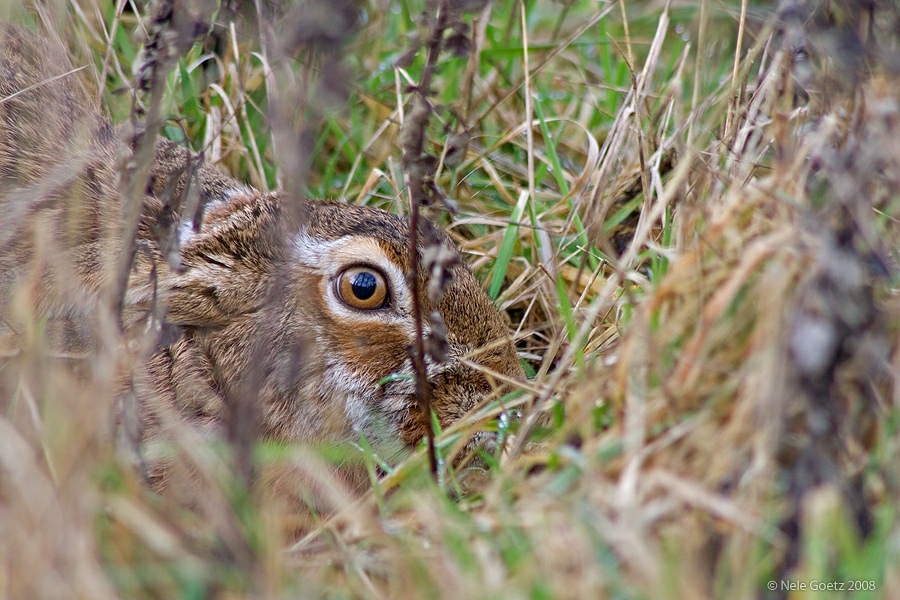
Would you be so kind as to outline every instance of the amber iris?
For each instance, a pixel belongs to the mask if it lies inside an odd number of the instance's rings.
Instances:
[[[370,310],[382,308],[386,304],[388,296],[387,291],[387,286],[384,276],[377,270],[371,267],[360,266],[349,268],[342,272],[337,281],[337,290],[340,297],[346,304],[354,308],[364,310]]]

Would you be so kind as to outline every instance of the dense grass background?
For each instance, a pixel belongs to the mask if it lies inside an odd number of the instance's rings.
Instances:
[[[313,475],[328,499],[317,511],[285,502],[263,485],[247,487],[227,469],[227,448],[196,448],[190,460],[214,492],[203,506],[186,506],[147,491],[111,441],[112,388],[101,358],[73,384],[68,371],[33,352],[10,385],[15,392],[0,428],[0,597],[180,598],[235,597],[532,598],[891,598],[900,597],[900,520],[897,263],[900,198],[900,11],[895,2],[738,3],[709,2],[495,2],[464,17],[471,26],[468,52],[443,57],[431,87],[438,109],[428,131],[429,149],[445,159],[456,134],[467,131],[472,141],[456,166],[440,169],[436,184],[459,204],[457,214],[434,209],[509,322],[530,380],[439,438],[444,453],[472,428],[496,428],[506,441],[504,452],[485,457],[488,471],[463,477],[445,465],[440,484],[431,482],[422,453],[397,466],[361,449],[373,472],[372,491],[358,499],[329,477],[321,450],[258,444],[258,464],[286,462]],[[163,131],[254,186],[407,211],[398,137],[411,84],[419,82],[424,55],[395,66],[423,31],[421,1],[309,2],[220,8],[212,29],[180,58],[166,78]],[[44,3],[30,13],[10,3],[5,16],[58,32],[116,123],[133,115],[131,85],[150,8],[141,3]],[[818,581],[844,583],[843,591],[812,590]]]

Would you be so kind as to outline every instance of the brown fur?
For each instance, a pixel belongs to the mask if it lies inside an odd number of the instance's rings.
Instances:
[[[139,234],[140,251],[129,283],[123,320],[130,335],[147,326],[149,313],[165,314],[156,344],[132,378],[148,436],[157,436],[165,413],[173,408],[190,424],[219,430],[232,399],[251,397],[260,409],[262,434],[271,438],[301,440],[354,440],[361,432],[385,448],[416,444],[426,432],[408,380],[378,385],[388,374],[410,371],[407,351],[413,333],[408,296],[401,279],[389,276],[391,305],[378,311],[356,311],[334,300],[334,278],[343,266],[369,264],[397,274],[408,270],[408,220],[376,209],[328,202],[306,202],[300,224],[289,218],[297,201],[278,193],[264,194],[231,179],[209,166],[200,167],[192,184],[208,207],[199,231],[183,208],[172,211],[172,198],[180,198],[196,156],[162,139],[158,144]],[[16,26],[0,31],[0,155],[0,337],[16,340],[30,311],[72,333],[48,344],[65,351],[90,351],[95,313],[110,285],[111,265],[122,252],[121,196],[115,164],[122,143],[71,75],[50,81],[69,69],[64,53]],[[523,376],[504,321],[467,268],[456,267],[455,280],[437,308],[446,323],[451,347],[450,363],[431,366],[435,410],[444,428],[457,420],[493,390],[488,379],[459,360],[464,356],[509,377]],[[158,240],[174,229],[165,227],[170,220],[182,235],[177,261],[167,260]]]

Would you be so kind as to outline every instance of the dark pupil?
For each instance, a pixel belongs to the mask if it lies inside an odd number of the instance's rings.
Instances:
[[[377,285],[376,279],[373,274],[366,272],[361,272],[356,275],[352,281],[352,290],[355,296],[361,300],[367,300],[375,293]]]

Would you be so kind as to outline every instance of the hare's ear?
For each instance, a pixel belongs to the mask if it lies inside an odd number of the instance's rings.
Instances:
[[[180,268],[170,268],[159,254],[151,267],[148,260],[139,270],[145,282],[156,281],[152,291],[144,283],[133,287],[135,303],[149,303],[149,294],[155,293],[158,300],[164,303],[167,322],[182,326],[214,326],[227,324],[237,316],[259,310],[268,300],[272,283],[271,275],[280,263],[283,241],[286,237],[279,222],[277,197],[243,189],[236,189],[229,196],[209,202],[201,227],[196,232],[192,221],[183,219],[179,226]],[[148,270],[156,267],[156,278]]]

